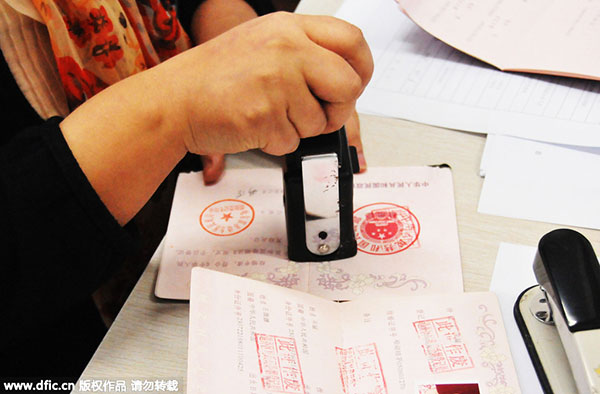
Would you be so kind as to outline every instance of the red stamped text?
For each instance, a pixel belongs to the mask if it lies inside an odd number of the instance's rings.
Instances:
[[[271,392],[290,394],[304,394],[305,392],[303,379],[295,339],[256,333],[255,335],[261,379],[262,384],[264,389]]]
[[[457,370],[475,368],[466,346],[462,341],[459,329],[454,316],[448,316],[439,318],[419,321],[412,323],[421,340],[421,346],[428,362],[431,372],[436,374],[438,373],[449,372]]]
[[[347,348],[336,348],[342,383],[345,394],[387,394],[388,392],[379,357],[375,343]]]

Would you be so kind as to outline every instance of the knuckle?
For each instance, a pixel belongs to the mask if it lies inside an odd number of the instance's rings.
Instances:
[[[271,13],[269,15],[270,18],[278,23],[289,23],[292,18],[295,17],[291,13],[283,11],[279,11]]]
[[[347,87],[349,95],[351,100],[355,100],[359,97],[362,92],[363,88],[363,83],[361,79],[357,74],[353,74],[353,76],[347,80]]]
[[[292,39],[286,34],[276,34],[268,37],[268,38],[264,44],[264,47],[268,50],[272,50],[277,52],[281,56],[289,56],[289,52],[295,51],[296,46]]]
[[[266,153],[278,156],[281,156],[292,152],[296,150],[300,142],[300,138],[296,136],[295,138],[288,138],[282,139],[281,137],[277,137],[270,139],[263,149]]]
[[[272,63],[271,66],[264,67],[258,74],[258,78],[262,86],[266,89],[282,89],[280,88],[286,84],[287,74],[283,67],[280,67]]]
[[[285,152],[283,153],[285,154],[293,152],[297,149],[300,143],[300,138],[296,137],[291,139]]]
[[[324,132],[327,127],[328,121],[327,119],[323,114],[316,119],[316,124],[314,129],[314,133],[310,136],[315,136],[320,134]]]
[[[343,120],[339,119],[331,119],[328,123],[327,131],[330,132],[338,130],[343,126],[345,122]]]
[[[263,127],[265,123],[269,121],[273,116],[275,111],[273,107],[269,101],[265,100],[256,100],[251,104],[245,106],[243,112],[242,110],[243,127],[247,129],[255,129]]]
[[[328,111],[328,115],[326,131],[328,132],[337,130],[341,128],[349,119],[351,114],[351,108],[345,105],[341,106],[331,106]]]
[[[294,19],[295,15],[287,12],[280,11],[267,15],[268,28],[263,30],[265,34],[262,46],[268,49],[284,50],[295,49],[299,36],[299,32],[296,26]]]
[[[347,35],[349,42],[352,46],[358,46],[362,45],[365,41],[364,35],[361,29],[358,27],[352,24],[347,23]]]
[[[301,138],[306,138],[315,136],[320,134],[326,129],[327,125],[327,119],[324,113],[320,110],[318,111],[313,111],[307,114],[305,121],[299,125],[298,129],[298,133]]]
[[[327,117],[321,112],[320,111],[319,115],[314,118],[314,126],[312,134],[309,136],[315,136],[320,134],[324,132],[327,127],[328,121]]]
[[[330,117],[327,121],[327,125],[325,129],[325,132],[331,132],[339,129],[344,125],[345,121],[339,114],[334,115],[336,116],[330,116]]]
[[[298,133],[300,137],[301,138],[305,138],[312,137],[319,134],[319,130],[318,128],[311,125],[302,125],[302,126],[298,128]]]

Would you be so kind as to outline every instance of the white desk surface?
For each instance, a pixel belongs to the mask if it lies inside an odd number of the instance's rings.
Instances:
[[[499,242],[508,242],[534,246],[545,233],[559,227],[555,225],[486,215],[477,213],[478,200],[483,180],[479,176],[479,164],[485,141],[485,136],[429,126],[401,120],[361,115],[362,136],[367,160],[370,166],[394,166],[423,165],[447,163],[452,166],[465,291],[488,291]],[[154,287],[160,254],[160,246],[138,283],[80,379],[115,380],[119,379],[178,380],[180,392],[185,391],[185,383],[187,356],[188,303],[164,301],[154,297]],[[276,161],[252,152],[228,157],[227,168],[241,168],[253,166],[277,166]],[[302,0],[296,12],[308,14],[334,14],[342,0]],[[600,244],[600,231],[577,228],[597,249]]]

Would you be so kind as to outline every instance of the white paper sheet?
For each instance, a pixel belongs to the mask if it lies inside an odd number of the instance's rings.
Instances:
[[[493,134],[488,134],[486,137],[486,141],[480,163],[480,176],[485,177],[487,167],[488,163],[498,161],[501,163],[508,157],[510,157],[510,151],[503,151],[504,146],[503,141],[510,137],[504,137]],[[600,147],[571,146],[567,145],[553,144],[565,149],[577,152],[592,153],[590,154],[600,155]],[[556,158],[560,160],[561,156]]]
[[[360,27],[369,43],[375,62],[375,70],[372,80],[358,102],[357,107],[360,112],[401,118],[443,127],[482,133],[506,134],[537,140],[565,144],[587,146],[600,146],[600,82],[547,76],[508,73],[499,71],[441,42],[419,28],[403,14],[393,0],[346,0],[336,15]]]
[[[543,392],[513,315],[513,308],[517,299],[521,292],[537,283],[533,271],[533,262],[536,251],[536,247],[501,243],[498,252],[490,287],[490,291],[497,295],[507,334],[510,347],[522,392],[529,394],[542,394]]]
[[[567,225],[600,229],[600,205],[596,199],[600,194],[600,156],[598,149],[586,148],[580,149],[504,136],[494,136],[491,142],[492,146],[486,148],[482,166],[485,170],[485,179],[480,198],[478,211],[482,213]]]
[[[321,263],[296,263],[288,260],[283,197],[282,173],[280,169],[228,170],[218,184],[208,187],[204,186],[201,173],[180,174],[178,180],[154,294],[162,298],[189,299],[190,271],[196,266],[227,272],[309,292],[329,299],[348,300],[362,294],[392,293],[397,294],[425,294],[451,292],[462,292],[462,275],[451,170],[447,168],[423,167],[371,167],[366,173],[354,175],[354,225],[359,253],[353,258]]]

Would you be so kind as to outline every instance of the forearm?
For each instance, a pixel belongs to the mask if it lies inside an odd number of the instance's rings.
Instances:
[[[98,94],[81,106],[65,119],[60,126],[64,136],[79,165],[102,201],[118,222],[122,225],[128,222],[148,200],[162,181],[182,158],[186,152],[185,146],[179,137],[177,127],[163,109],[165,94],[168,90],[163,88],[169,81],[159,80],[153,69],[126,79]]]
[[[280,155],[294,151],[300,139],[335,130],[341,127],[352,114],[354,103],[370,78],[373,66],[369,49],[358,29],[336,18],[277,13],[244,23],[151,69],[128,78],[106,89],[82,105],[62,122],[61,129],[76,160],[99,197],[120,224],[128,222],[147,201],[163,180],[187,152],[204,155],[235,153],[252,149],[260,149],[269,154]]]
[[[258,16],[253,8],[243,0],[205,0],[197,9],[193,16],[191,27],[191,33],[195,43],[200,44],[219,35],[220,34],[240,24]]]

